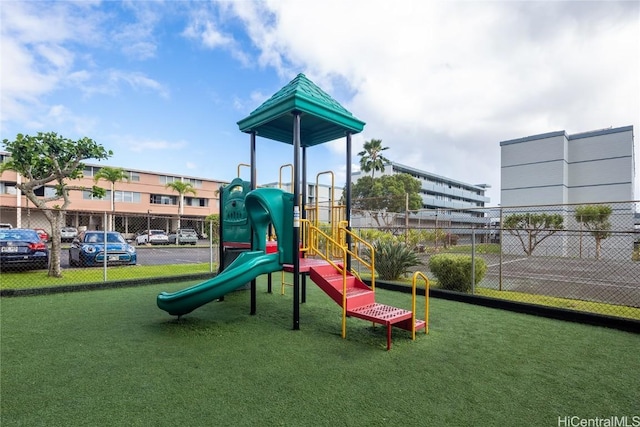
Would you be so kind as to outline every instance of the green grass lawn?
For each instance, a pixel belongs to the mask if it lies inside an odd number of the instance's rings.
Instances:
[[[419,333],[415,342],[406,331],[394,330],[393,350],[386,352],[385,328],[352,318],[348,319],[346,340],[341,339],[340,308],[312,284],[307,287],[307,303],[301,306],[301,330],[292,331],[292,292],[265,294],[266,280],[263,276],[258,283],[257,315],[249,316],[249,291],[230,293],[223,302],[211,302],[178,321],[156,307],[155,298],[160,291],[175,291],[192,283],[175,283],[108,290],[1,299],[0,361],[1,421],[3,426],[383,426],[395,425],[418,426],[558,426],[558,417],[573,416],[584,418],[639,415],[640,336],[620,331],[564,322],[437,299],[431,299],[430,334]],[[411,303],[407,295],[378,290],[378,302],[406,307]]]

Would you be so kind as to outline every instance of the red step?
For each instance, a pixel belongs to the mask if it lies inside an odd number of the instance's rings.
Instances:
[[[391,345],[392,327],[398,327],[408,331],[412,331],[412,312],[408,310],[382,304],[375,303],[361,307],[354,310],[348,310],[346,315],[370,321],[387,326],[387,350],[391,350]],[[416,330],[422,329],[426,327],[426,321],[415,319]]]
[[[343,276],[332,265],[317,267],[311,267],[309,273],[309,277],[326,293],[338,304],[342,307],[343,297],[342,299],[343,287]],[[346,290],[347,310],[375,302],[375,296],[373,291],[365,284],[350,273],[346,273]]]
[[[412,332],[413,320],[411,311],[387,305],[376,303],[374,292],[358,278],[347,272],[346,277],[346,312],[347,316],[363,319],[387,326],[387,349],[391,349],[391,328],[394,326]],[[312,266],[309,270],[309,277],[326,293],[337,303],[342,307],[343,299],[343,274],[331,265]],[[426,321],[415,319],[415,330],[426,328]]]

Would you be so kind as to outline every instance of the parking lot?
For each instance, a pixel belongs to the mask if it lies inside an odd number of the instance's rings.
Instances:
[[[155,265],[176,264],[205,263],[210,261],[212,252],[215,261],[218,257],[217,246],[212,248],[199,246],[182,246],[178,247],[172,246],[137,246],[138,260],[138,265]],[[70,268],[67,249],[62,249],[61,254],[61,268]]]

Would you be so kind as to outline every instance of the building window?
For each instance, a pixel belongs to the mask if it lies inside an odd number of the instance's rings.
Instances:
[[[89,166],[85,165],[83,172],[83,175],[86,177],[93,177],[100,169],[99,167]]]
[[[159,176],[160,184],[165,185],[176,181],[180,181],[180,179],[179,177],[171,176],[167,176],[161,175]]]
[[[137,192],[125,191],[115,191],[115,202],[138,203],[142,202],[141,201],[141,194]]]
[[[129,181],[134,182],[139,182],[140,180],[140,175],[136,172],[129,171],[128,173],[129,177],[128,176]]]
[[[15,183],[1,182],[0,183],[0,194],[9,194],[13,195],[17,194],[16,185]]]
[[[184,202],[185,206],[203,207],[207,207],[208,205],[208,199],[203,198],[185,197]]]
[[[150,203],[153,204],[173,205],[177,205],[177,197],[175,196],[160,195],[156,194],[152,194],[151,196],[150,194]]]
[[[191,185],[195,188],[202,188],[202,180],[189,178],[183,178],[183,182],[193,184]]]

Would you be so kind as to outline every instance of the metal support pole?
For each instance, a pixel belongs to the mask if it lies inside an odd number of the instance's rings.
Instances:
[[[251,141],[250,156],[251,170],[250,187],[252,191],[256,189],[257,185],[256,160],[256,132],[252,130],[251,135]],[[251,296],[251,303],[250,314],[255,316],[256,312],[257,299],[256,284],[256,280],[255,278],[251,280],[250,290]],[[251,246],[252,250],[254,249],[253,240],[253,228],[250,233],[251,239]]]
[[[299,255],[300,227],[300,190],[299,186],[300,176],[300,133],[300,112],[294,110],[293,114],[294,118],[293,122],[294,168],[294,173],[293,192],[294,196],[293,205],[293,224],[294,228],[293,233],[293,322],[293,330],[300,330],[300,315],[299,311],[300,291],[300,272]]]
[[[347,230],[351,232],[351,205],[352,173],[351,163],[352,151],[352,146],[351,133],[347,131],[346,136],[346,180],[345,187],[346,191],[345,200],[345,219],[347,223]],[[347,253],[346,265],[347,271],[351,271],[351,255]],[[346,241],[347,247],[351,250],[351,235],[347,232]]]
[[[104,212],[103,221],[103,248],[104,246],[103,253],[104,251],[103,258],[103,282],[107,282],[108,279],[107,274],[108,252],[107,245],[107,231],[106,222],[108,217],[106,211]]]
[[[499,237],[499,242],[500,246],[499,257],[499,290],[502,291],[502,287],[503,271],[502,269],[503,265],[503,215],[503,210],[504,209],[500,208],[500,214]]]
[[[301,176],[302,185],[301,218],[306,219],[307,188],[307,166],[306,147],[302,147],[302,178]],[[306,303],[306,274],[302,276],[301,293],[301,303]],[[305,237],[303,234],[305,229],[300,229],[300,238],[303,242]],[[318,195],[316,187],[316,198]],[[315,215],[318,215],[317,211]]]
[[[475,227],[476,226],[472,225],[471,246],[471,290],[472,296],[475,292],[475,254],[476,250],[475,245]]]
[[[223,208],[224,204],[224,186],[219,187],[219,222],[218,226],[219,240],[219,245],[218,252],[219,256],[218,269],[218,273],[222,272],[225,268],[224,261],[224,255],[223,224],[224,220],[223,216],[224,212]],[[210,231],[209,236],[210,241],[212,241],[212,236]],[[212,225],[210,224],[210,230]]]

